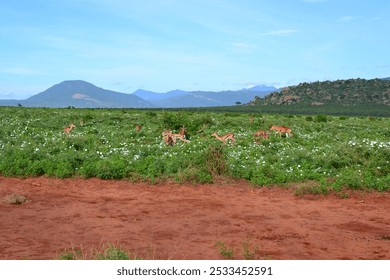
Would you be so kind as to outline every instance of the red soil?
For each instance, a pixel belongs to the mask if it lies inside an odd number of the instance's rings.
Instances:
[[[75,247],[82,248],[84,257],[109,243],[126,249],[135,257],[146,259],[224,259],[215,243],[224,242],[226,248],[233,248],[235,259],[243,259],[244,244],[250,245],[251,251],[257,246],[255,258],[266,259],[385,259],[390,260],[390,193],[350,192],[347,199],[341,199],[339,194],[295,196],[293,190],[278,188],[251,188],[249,184],[241,181],[222,182],[209,185],[184,185],[168,182],[152,185],[124,181],[107,181],[95,179],[57,179],[41,177],[24,179],[0,177],[0,255],[0,259],[58,259],[60,254]],[[13,193],[26,196],[30,201],[20,205],[9,205],[1,199]]]

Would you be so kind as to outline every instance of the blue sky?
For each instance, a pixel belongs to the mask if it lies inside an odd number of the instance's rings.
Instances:
[[[390,1],[330,0],[127,0],[3,0],[0,9],[0,99],[24,99],[65,80],[81,79],[104,88],[132,94],[138,88],[159,92],[177,89],[190,90],[234,90],[260,84],[279,87],[307,82],[355,78],[381,78],[390,76]]]

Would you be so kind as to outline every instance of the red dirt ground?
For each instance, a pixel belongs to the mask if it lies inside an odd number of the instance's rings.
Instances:
[[[301,260],[326,259],[390,259],[390,193],[350,192],[347,199],[341,199],[339,194],[295,196],[292,189],[272,188],[252,188],[248,183],[240,181],[221,182],[208,185],[185,185],[168,182],[151,185],[126,181],[107,181],[95,179],[57,179],[41,177],[24,179],[0,177],[0,200],[13,193],[26,196],[30,201],[20,205],[11,205],[0,201],[0,259],[58,259],[62,251],[81,247],[84,257],[109,243],[126,249],[135,257],[146,259],[224,259],[215,243],[224,242],[226,248],[232,248],[236,259],[244,259],[243,248],[248,244],[252,253],[257,246],[256,259],[297,259]]]

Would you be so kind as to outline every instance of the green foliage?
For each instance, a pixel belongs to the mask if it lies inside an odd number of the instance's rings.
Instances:
[[[317,115],[315,119],[316,122],[327,122],[327,116],[325,115]]]
[[[226,246],[224,242],[220,241],[218,241],[215,245],[218,249],[219,254],[226,259],[234,259],[234,252],[233,248],[227,247]]]
[[[163,112],[161,115],[161,117],[162,127],[168,129],[177,130],[181,128],[184,124],[184,120],[181,117],[182,114],[178,113],[168,112]]]
[[[130,260],[130,259],[127,253],[124,249],[116,246],[110,245],[102,252],[97,254],[96,257],[97,260]]]
[[[227,175],[228,173],[228,167],[226,164],[223,148],[225,148],[221,145],[212,145],[207,148],[206,155],[205,154],[206,159],[206,163],[207,169],[210,173],[212,176],[216,176]]]
[[[300,191],[315,193],[325,193],[332,189],[341,190],[347,187],[357,189],[369,188],[381,191],[390,190],[390,119],[386,118],[351,117],[343,118],[320,113],[313,117],[287,114],[279,115],[262,113],[253,115],[253,123],[250,123],[250,115],[246,113],[230,113],[174,111],[146,111],[122,109],[71,109],[13,108],[1,107],[0,112],[0,174],[4,176],[50,176],[62,178],[73,177],[112,179],[122,179],[155,181],[161,178],[173,179],[179,182],[190,182],[199,183],[212,182],[214,178],[221,176],[230,176],[250,181],[258,186],[311,181],[322,182],[319,186]],[[270,133],[270,139],[259,139],[256,143],[252,133],[260,129],[268,130],[271,125],[285,125],[292,128],[294,136],[286,138]],[[163,141],[161,133],[163,129],[171,129],[177,132],[182,125],[186,127],[190,144],[179,141],[173,146],[167,146]],[[210,135],[214,132],[223,134],[233,132],[238,141],[234,144],[223,144]],[[63,127],[75,122],[76,128],[68,135],[63,134]],[[134,128],[135,123],[142,124],[142,130],[137,133]]]
[[[390,87],[390,81],[377,79],[368,80],[362,79],[351,79],[347,80],[327,81],[322,82],[306,83],[302,83],[296,86],[291,86],[271,94],[262,99],[257,99],[251,104],[280,105],[303,104],[315,107],[320,107],[325,104],[346,105],[352,106],[361,105],[388,105],[390,101],[389,97]]]
[[[245,260],[254,260],[259,250],[259,246],[257,244],[253,244],[250,240],[243,242],[242,249],[242,253]]]
[[[123,245],[115,245],[108,243],[104,244],[100,244],[100,248],[96,249],[86,250],[82,247],[78,248],[65,249],[59,253],[58,258],[61,260],[130,260],[129,254]]]
[[[259,247],[258,245],[251,242],[250,238],[247,238],[249,239],[242,243],[242,247],[241,250],[242,254],[242,258],[246,260],[252,260],[256,259],[256,255],[257,255],[259,251]],[[215,245],[216,248],[217,246],[218,252],[224,259],[228,259],[231,260],[236,258],[235,252],[234,248],[230,247],[227,246],[224,242],[220,241],[218,241]]]

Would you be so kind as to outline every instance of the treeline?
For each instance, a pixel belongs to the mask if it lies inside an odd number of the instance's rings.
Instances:
[[[318,115],[351,116],[362,116],[385,117],[390,117],[390,106],[382,105],[368,105],[346,106],[330,104],[327,104],[319,106],[310,106],[302,104],[296,104],[292,105],[261,105],[255,106],[243,105],[224,107],[193,108],[178,109],[194,112],[234,112],[256,114],[277,114],[300,115]]]

